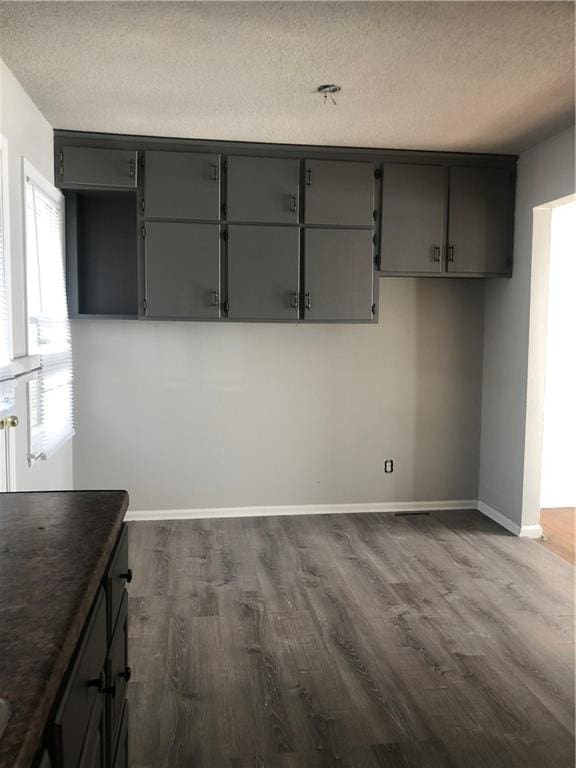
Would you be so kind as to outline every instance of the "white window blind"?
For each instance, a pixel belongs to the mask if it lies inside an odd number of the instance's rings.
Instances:
[[[3,371],[7,370],[12,358],[11,341],[10,308],[8,270],[8,214],[7,197],[8,193],[7,180],[7,150],[5,140],[0,135],[0,416],[11,412],[15,405],[15,390],[13,381],[3,381]]]
[[[73,436],[73,386],[71,338],[65,291],[63,222],[64,218],[64,199],[60,192],[46,182],[27,173],[25,185],[26,207],[26,245],[28,336],[28,351],[30,355],[39,354],[42,368],[37,378],[28,383],[29,433],[30,446],[29,460],[47,459]]]

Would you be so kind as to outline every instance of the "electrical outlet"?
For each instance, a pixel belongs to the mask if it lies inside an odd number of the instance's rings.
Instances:
[[[384,463],[384,470],[386,474],[392,473],[394,470],[394,463],[393,459],[386,459]]]

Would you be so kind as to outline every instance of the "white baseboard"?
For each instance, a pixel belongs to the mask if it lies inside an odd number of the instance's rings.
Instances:
[[[494,521],[515,535],[528,538],[540,538],[543,532],[542,528],[539,524],[533,525],[521,526],[514,522],[497,510],[484,502],[478,501],[476,507],[480,512]]]
[[[476,509],[477,504],[476,500],[442,500],[438,501],[388,502],[337,504],[300,505],[294,506],[270,506],[184,509],[129,511],[126,516],[126,521],[150,521],[229,518],[238,517],[287,516],[346,513],[379,512],[391,513],[402,512],[418,512],[448,510],[467,510]]]

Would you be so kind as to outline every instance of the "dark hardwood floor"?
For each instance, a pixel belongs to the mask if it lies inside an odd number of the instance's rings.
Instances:
[[[441,512],[420,516],[373,514],[234,519],[130,524],[131,565],[135,574],[130,590],[130,648],[133,677],[129,687],[131,768],[326,768],[574,768],[574,567],[533,541],[516,539],[476,512]]]

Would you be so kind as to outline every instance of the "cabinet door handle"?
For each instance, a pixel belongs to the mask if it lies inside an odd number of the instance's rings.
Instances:
[[[218,306],[219,302],[219,291],[217,290],[213,290],[211,291],[212,299],[212,305],[214,306]]]
[[[132,158],[129,162],[129,175],[132,179],[135,175],[135,164],[133,159]]]
[[[291,308],[296,309],[298,308],[298,291],[293,290],[295,291],[291,291],[290,296],[291,294]]]
[[[307,310],[311,310],[311,296],[310,292],[306,292],[305,295],[305,309]]]
[[[123,672],[120,672],[118,676],[122,679],[123,679],[127,682],[131,679],[132,671],[131,672],[131,667],[127,666]]]
[[[306,186],[311,187],[312,183],[312,171],[309,167],[306,171]]]
[[[440,262],[440,258],[441,250],[440,245],[436,244],[435,243],[432,247],[432,259],[433,261],[438,263]]]
[[[211,171],[211,175],[210,177],[212,181],[217,181],[219,180],[218,169],[218,164],[216,163],[210,163]]]
[[[296,212],[297,208],[297,198],[296,194],[290,194],[289,196],[290,200],[290,204],[289,209],[290,212]]]
[[[104,688],[104,677],[102,672],[99,677],[95,679],[91,679],[86,682],[87,687],[93,687],[97,688],[98,692],[103,692]]]
[[[453,244],[452,244],[448,246],[448,261],[450,262],[454,262],[455,260],[455,248]]]
[[[124,580],[128,583],[132,582],[133,577],[133,573],[132,569],[128,568],[127,572],[119,574],[119,578]]]

